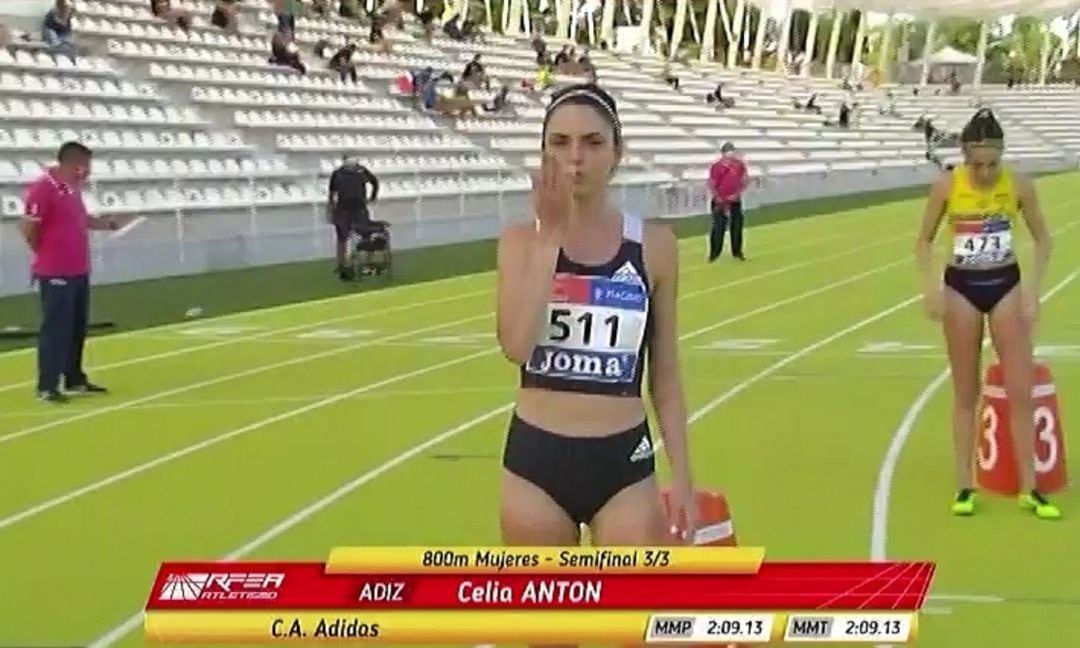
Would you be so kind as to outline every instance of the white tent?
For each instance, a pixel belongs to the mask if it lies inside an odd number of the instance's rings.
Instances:
[[[1051,17],[1073,12],[1080,7],[1080,0],[835,0],[835,5],[843,9],[859,9],[884,13],[901,12],[924,17],[933,17],[944,16],[978,18],[993,18],[1016,13],[1035,17],[1040,16]],[[816,0],[812,3],[820,9],[825,9],[833,5],[832,1]]]
[[[958,50],[950,46],[946,46],[929,57],[930,65],[974,65],[978,63],[978,57]]]
[[[991,19],[1013,14],[1019,14],[1035,17],[1055,17],[1071,13],[1080,8],[1080,0],[746,0],[751,4],[769,10],[774,16],[780,14],[788,7],[792,9],[827,11],[837,8],[845,11],[854,10],[863,10],[880,13],[901,13],[914,15],[922,18],[939,17],[954,17],[984,19]]]

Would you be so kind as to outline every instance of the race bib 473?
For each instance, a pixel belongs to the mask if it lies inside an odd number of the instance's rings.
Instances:
[[[1008,220],[1000,219],[987,219],[976,221],[963,221],[956,224],[953,245],[953,254],[956,263],[967,265],[991,265],[1006,262],[1013,257],[1013,244],[1011,227]]]

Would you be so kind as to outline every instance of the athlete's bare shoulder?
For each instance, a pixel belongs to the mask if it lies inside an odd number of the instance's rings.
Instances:
[[[954,178],[954,173],[950,170],[942,170],[934,179],[931,185],[931,196],[943,197],[947,196],[952,190]]]
[[[647,248],[651,248],[653,254],[663,256],[672,256],[677,254],[677,239],[675,235],[673,227],[667,223],[653,219],[655,220],[644,220],[644,243]]]
[[[669,281],[677,274],[677,262],[678,256],[677,239],[673,229],[669,224],[655,220],[645,220],[643,231],[643,252],[647,269],[651,276]]]
[[[1033,192],[1035,188],[1035,184],[1034,180],[1030,175],[1014,169],[1010,169],[1012,176],[1014,186],[1017,192],[1024,193]]]

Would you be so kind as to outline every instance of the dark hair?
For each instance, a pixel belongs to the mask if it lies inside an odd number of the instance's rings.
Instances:
[[[982,108],[976,112],[962,130],[960,141],[965,144],[978,144],[983,143],[1001,145],[1004,139],[1004,131],[990,108]]]
[[[62,163],[71,160],[72,157],[78,156],[90,158],[93,154],[90,148],[78,142],[72,141],[63,143],[58,151],[57,156],[58,161]]]
[[[546,138],[546,132],[551,116],[560,105],[583,105],[591,107],[607,121],[612,129],[615,147],[622,147],[622,133],[615,99],[608,93],[594,83],[582,83],[563,87],[552,94],[550,102],[547,106],[543,122],[542,135],[542,143]]]

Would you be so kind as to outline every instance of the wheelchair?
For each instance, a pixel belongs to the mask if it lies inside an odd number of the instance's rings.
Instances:
[[[366,276],[384,276],[391,279],[393,275],[393,260],[390,231],[390,224],[385,221],[370,221],[365,223],[358,223],[353,226],[348,246],[350,252],[349,259],[349,269],[353,279],[359,279]]]

